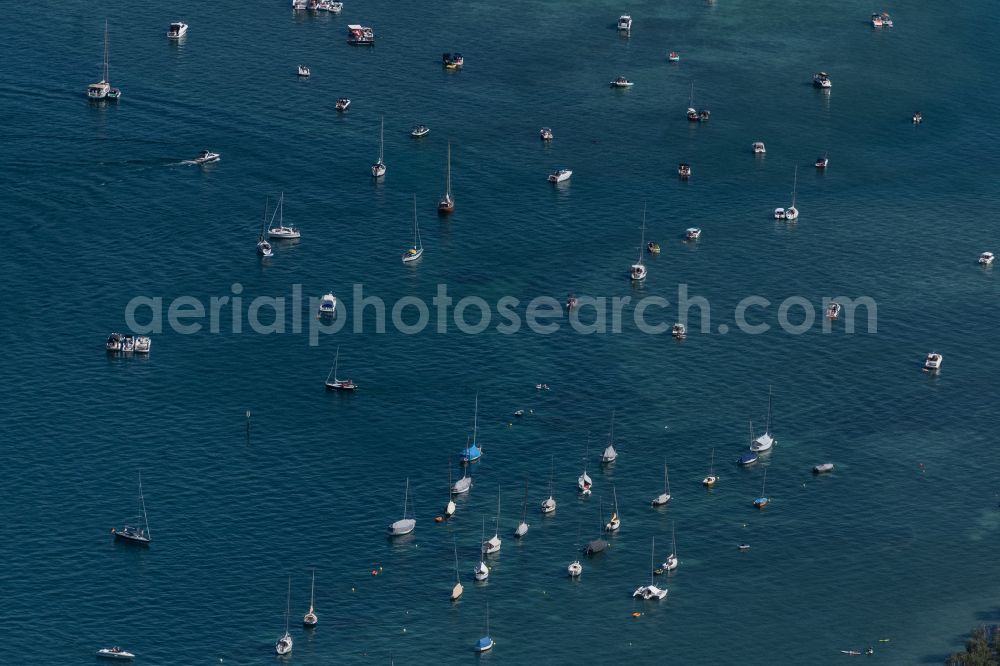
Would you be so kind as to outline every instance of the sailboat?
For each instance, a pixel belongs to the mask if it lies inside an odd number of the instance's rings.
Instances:
[[[602,463],[607,464],[613,463],[617,458],[617,452],[614,447],[614,423],[615,411],[613,409],[608,444],[602,455]]]
[[[385,175],[386,171],[386,166],[383,160],[384,138],[384,117],[382,117],[380,123],[379,159],[371,166],[371,173],[374,178],[379,178]]]
[[[756,463],[759,459],[757,452],[753,450],[754,436],[754,432],[752,424],[752,421],[749,422],[749,431],[750,449],[742,453],[736,463],[741,466],[748,466]]]
[[[471,487],[473,480],[469,473],[469,468],[467,465],[463,470],[463,477],[455,482],[451,487],[451,493],[455,495],[468,493]],[[467,445],[466,449],[468,450],[469,446],[469,440],[467,437]]]
[[[797,178],[797,164],[795,167],[793,183],[792,201],[791,205],[786,209],[780,208],[781,207],[775,209],[774,214],[775,219],[782,219],[792,221],[796,220],[799,216],[799,212],[796,206]]]
[[[421,258],[424,250],[422,246],[417,218],[416,201],[415,193],[413,199],[414,223],[414,238],[413,247],[404,252],[402,256],[402,262],[405,263],[415,262]]]
[[[101,100],[105,99],[118,100],[121,96],[121,91],[117,88],[111,87],[109,81],[109,42],[108,23],[106,19],[105,25],[104,38],[104,52],[102,64],[102,77],[100,82],[91,84],[87,87],[87,95],[90,100]]]
[[[269,239],[281,239],[288,240],[300,238],[300,232],[297,227],[289,226],[286,227],[283,223],[283,191],[279,198],[279,202],[275,212],[272,216],[267,231],[267,235]],[[279,219],[278,227],[273,225],[275,213]]]
[[[653,537],[651,547],[651,558],[650,581],[648,585],[641,586],[634,591],[633,596],[647,600],[660,600],[666,597],[668,592],[666,589],[662,589],[656,586],[653,581],[654,571],[653,565],[655,546],[655,539]]]
[[[613,487],[614,499],[614,509],[609,521],[605,526],[605,532],[616,532],[620,527],[620,520],[618,512],[617,496],[615,487]]]
[[[643,249],[645,246],[644,236],[646,212],[646,208],[644,204],[643,214],[641,240],[638,253],[638,259],[636,263],[631,265],[630,270],[630,276],[632,281],[640,281],[645,279],[647,275],[647,269],[643,262]]]
[[[552,466],[550,474],[550,478],[549,489],[550,493],[548,498],[542,502],[541,507],[542,513],[547,515],[553,513],[556,509],[556,501],[554,500],[553,489],[554,467],[554,454],[552,457]]]
[[[476,581],[484,581],[488,579],[490,571],[488,566],[481,556],[480,560],[474,571],[474,577]],[[481,543],[485,543],[485,515],[483,518],[482,539]]]
[[[529,529],[529,526],[526,521],[526,517],[528,493],[528,483],[525,479],[525,488],[522,509],[522,519],[515,530],[514,535],[515,538],[520,538],[526,535]]]
[[[755,499],[754,498],[753,504],[755,508],[761,509],[765,507],[769,504],[769,498],[765,494],[766,478],[766,474],[767,470],[765,467],[763,480],[761,495]]]
[[[309,628],[315,627],[318,622],[318,618],[314,610],[315,573],[314,568],[312,574],[312,579],[309,611],[303,616],[303,623],[304,627]]]
[[[494,645],[494,641],[490,635],[489,624],[489,603],[487,600],[486,611],[486,634],[478,640],[474,648],[475,652],[480,653],[488,651],[492,649]]]
[[[290,588],[291,582],[289,577],[287,599],[286,598],[285,630],[283,636],[275,643],[275,650],[278,655],[286,655],[292,652],[293,644],[293,639],[289,633],[288,628],[290,609]]]
[[[273,250],[266,238],[265,228],[265,224],[262,223],[261,231],[256,246],[257,253],[263,257],[267,258],[273,256]],[[266,207],[265,209],[265,218],[266,216]]]
[[[674,570],[678,567],[679,563],[677,555],[675,532],[673,524],[672,523],[672,547],[671,554],[666,558],[665,562],[661,565],[661,569],[665,571],[670,571]]]
[[[704,486],[710,488],[714,486],[718,479],[718,478],[714,473],[714,448],[712,448],[711,453],[711,457],[709,474],[704,478],[702,482]]]
[[[411,518],[407,518],[408,496],[408,476],[406,482],[406,488],[404,496],[404,501],[403,518],[392,523],[388,528],[390,536],[401,536],[409,534],[413,532],[415,528],[415,519]]]
[[[499,536],[500,497],[500,486],[498,483],[498,506],[496,518],[496,529],[494,537],[493,537],[488,540],[484,540],[481,547],[482,553],[487,555],[497,553],[501,548],[502,541]]]
[[[478,392],[476,396],[474,418],[474,428],[472,436],[471,445],[467,440],[467,445],[461,454],[461,459],[463,463],[472,463],[478,461],[482,455],[482,449],[477,445],[478,422]]]
[[[686,113],[687,117],[689,121],[697,121],[699,120],[697,111],[693,105],[693,92],[694,84],[692,80],[690,88],[689,101],[689,106]]]
[[[770,431],[772,408],[772,391],[769,385],[769,392],[767,416],[766,425],[764,433],[753,440],[750,447],[752,451],[760,453],[770,450],[776,441],[772,436]]]
[[[127,521],[120,530],[112,528],[115,539],[138,544],[148,546],[151,540],[143,494],[140,473],[139,480],[139,505],[141,512],[141,517],[137,518],[135,522],[138,523],[141,519],[141,526],[130,526]]]
[[[582,564],[578,558],[568,565],[567,570],[568,575],[572,578],[578,578],[582,573]],[[576,544],[576,550],[580,551],[580,525],[578,520],[578,532]]]
[[[350,379],[338,379],[337,372],[339,361],[339,344],[337,350],[335,357],[335,362],[325,382],[326,390],[331,391],[355,391],[359,387]]]
[[[453,543],[455,563],[456,583],[453,588],[451,594],[451,600],[454,601],[458,600],[462,595],[464,591],[464,588],[460,580],[457,552],[457,543],[453,536]]]
[[[671,496],[669,482],[668,467],[665,459],[664,464],[664,492],[651,501],[652,506],[661,506],[666,504],[671,500]]]
[[[446,519],[451,517],[456,512],[457,508],[455,503],[451,496],[453,492],[452,473],[452,465],[449,459],[449,497],[444,512],[444,516]]]
[[[454,208],[454,201],[451,195],[450,182],[450,141],[448,144],[448,150],[446,184],[446,190],[443,196],[438,203],[438,212],[442,215],[447,215],[453,212]]]
[[[587,471],[587,466],[586,464],[589,459],[589,433],[588,436],[588,444],[584,461],[584,470],[580,477],[578,477],[578,488],[583,496],[588,496],[592,494],[592,488],[593,482]]]

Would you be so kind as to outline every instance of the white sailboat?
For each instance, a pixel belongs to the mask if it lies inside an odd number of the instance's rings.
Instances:
[[[661,506],[667,504],[671,499],[668,471],[668,467],[665,459],[664,464],[664,492],[651,501],[652,506]]]
[[[526,521],[526,517],[528,493],[528,483],[525,479],[525,487],[522,511],[522,518],[514,533],[514,538],[520,538],[526,535],[529,529],[529,525]]]
[[[496,529],[494,537],[483,541],[481,548],[483,554],[487,555],[496,553],[500,551],[502,543],[502,541],[499,536],[500,497],[500,486],[498,483],[498,505],[496,519]]]
[[[403,518],[392,523],[389,527],[389,532],[390,536],[401,536],[409,534],[413,532],[415,528],[415,519],[411,518],[407,518],[408,496],[408,478],[407,476],[404,498]]]
[[[474,577],[476,581],[484,581],[488,579],[490,571],[488,566],[481,556],[479,561],[474,571]],[[485,543],[485,515],[483,518],[482,539],[481,543]]]
[[[456,582],[451,593],[451,600],[454,601],[458,600],[462,595],[464,591],[464,588],[460,580],[457,552],[457,543],[453,536],[453,543],[455,564]]]
[[[384,156],[383,152],[384,146],[384,117],[382,117],[380,123],[379,158],[371,167],[371,173],[374,178],[379,178],[385,175],[386,171],[386,166],[384,162]]]
[[[645,247],[644,234],[645,226],[646,208],[644,204],[641,238],[638,254],[638,259],[636,263],[631,265],[630,270],[630,276],[632,281],[640,281],[645,279],[647,275],[647,269],[643,262],[643,248]]]
[[[578,558],[568,565],[567,570],[568,575],[572,578],[578,578],[582,573],[582,564]],[[580,552],[580,525],[578,520],[578,534],[575,548],[576,552]]]
[[[587,462],[589,459],[589,432],[588,434],[588,443],[585,456],[583,473],[578,478],[578,488],[580,491],[581,495],[588,496],[592,494],[592,488],[593,482],[587,471]]]
[[[793,182],[792,203],[787,209],[779,208],[781,207],[775,209],[774,214],[775,219],[782,219],[792,221],[796,220],[799,216],[799,212],[796,206],[797,180],[797,164],[795,167]]]
[[[450,518],[457,511],[457,507],[451,496],[453,492],[452,469],[451,461],[449,459],[449,495],[444,514],[445,519]]]
[[[312,575],[310,602],[309,611],[303,616],[303,625],[307,628],[311,628],[316,626],[318,622],[318,618],[314,608],[315,575],[315,571],[313,568]]]
[[[288,591],[286,600],[285,629],[283,636],[275,643],[275,650],[278,655],[286,655],[292,652],[293,644],[293,639],[289,633],[288,628],[290,609],[290,589],[291,583],[289,575],[288,587]]]
[[[448,145],[447,170],[446,175],[446,191],[438,203],[438,214],[445,215],[452,213],[454,209],[454,201],[451,194],[450,183],[450,141]]]
[[[719,478],[714,474],[714,447],[711,451],[710,467],[709,474],[704,478],[702,482],[704,486],[710,488],[714,486]]]
[[[602,463],[607,464],[614,463],[618,455],[614,445],[614,425],[615,411],[613,408],[608,444],[602,455]]]
[[[139,506],[141,513],[141,517],[137,517],[135,521],[136,525],[130,525],[127,520],[120,531],[112,527],[112,529],[115,539],[145,546],[148,546],[151,541],[151,535],[149,530],[147,517],[142,488],[141,473],[139,474]]]
[[[668,590],[659,588],[653,583],[654,570],[653,563],[654,559],[655,543],[655,538],[653,538],[651,546],[651,557],[650,580],[650,584],[641,586],[634,591],[633,596],[645,600],[661,600],[667,596]]]
[[[283,223],[283,191],[279,198],[279,202],[275,212],[272,216],[267,229],[267,235],[269,239],[291,240],[300,238],[300,232],[298,228],[293,226],[285,226]],[[279,224],[274,226],[274,219],[276,215],[279,220]]]
[[[359,387],[350,379],[338,379],[337,372],[339,365],[339,344],[337,350],[335,357],[335,362],[325,382],[326,391],[355,391]]]
[[[108,23],[106,19],[105,25],[104,38],[104,52],[102,64],[102,77],[100,82],[90,84],[87,89],[87,95],[90,100],[102,100],[107,99],[116,100],[121,97],[121,93],[120,89],[112,87],[109,82],[109,38]]]
[[[770,450],[776,442],[770,432],[772,405],[772,390],[769,386],[769,393],[766,425],[764,433],[753,440],[750,447],[752,451],[760,453]]]
[[[417,218],[416,197],[414,193],[413,202],[414,224],[414,238],[413,247],[407,250],[402,256],[402,262],[405,263],[415,262],[421,258],[424,250],[422,246]]]
[[[451,487],[451,494],[458,495],[468,493],[473,482],[471,475],[469,474],[470,466],[466,465],[463,469],[463,477],[456,481]],[[466,451],[468,449],[471,438],[467,438],[467,444]]]
[[[542,502],[541,507],[542,513],[546,515],[553,513],[556,509],[556,502],[554,498],[553,491],[554,465],[554,454],[552,457],[552,466],[550,474],[549,493],[550,491],[549,497]]]
[[[665,571],[672,571],[678,568],[679,562],[677,555],[675,532],[673,524],[672,525],[672,548],[671,553],[660,567]]]
[[[614,509],[609,521],[605,526],[605,531],[610,533],[615,532],[620,528],[621,521],[618,512],[618,505],[617,500],[616,489],[613,485],[614,505]]]

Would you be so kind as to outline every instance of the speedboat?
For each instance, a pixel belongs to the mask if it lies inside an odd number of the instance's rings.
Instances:
[[[815,167],[818,169],[825,169],[828,165],[829,160],[827,154],[825,154],[822,156],[817,158],[815,162]]]
[[[579,560],[577,560],[568,565],[567,569],[569,577],[579,577],[582,573],[582,565]]]
[[[882,25],[885,27],[893,27],[893,22],[888,12],[881,12]]]
[[[351,104],[351,100],[347,98],[341,98],[337,100],[335,105],[335,109],[340,112],[346,111]]]
[[[306,10],[308,6],[307,0],[292,0],[292,6],[293,10],[301,11],[302,10]]]
[[[261,236],[256,246],[258,254],[264,257],[269,257],[273,256],[273,252],[270,243],[265,239]]]
[[[766,152],[765,143],[758,141],[752,144],[752,149],[754,154],[765,154]]]
[[[840,303],[834,301],[828,304],[826,311],[826,317],[830,319],[837,319],[842,309],[842,307]]]
[[[812,471],[814,474],[818,474],[829,473],[833,471],[834,467],[833,463],[821,463],[823,464],[818,464],[813,467]]]
[[[685,325],[681,323],[675,323],[671,330],[672,337],[679,340],[683,340],[687,338],[687,333]]]
[[[546,141],[551,141],[554,137],[553,131],[547,127],[543,127],[540,131],[540,136],[541,140]]]
[[[309,77],[311,73],[309,66],[298,65],[297,73],[299,77]]]
[[[347,43],[354,45],[374,45],[374,36],[372,28],[356,24],[351,24],[347,26],[348,30],[348,34]]]
[[[657,255],[661,253],[661,248],[659,244],[653,241],[647,242],[647,249],[649,253]]]
[[[548,182],[557,183],[568,181],[572,175],[572,170],[563,168],[561,168],[551,173],[548,177]]]
[[[625,14],[620,16],[617,23],[617,29],[620,31],[630,31],[632,26],[632,19],[630,15]]]
[[[992,265],[995,259],[994,254],[989,251],[985,251],[979,256],[978,263],[981,265],[988,266]]]
[[[884,26],[881,14],[877,13],[873,13],[871,16],[871,21],[872,27],[880,28]]]
[[[819,72],[814,74],[813,81],[813,86],[820,88],[828,89],[832,87],[832,83],[827,73],[823,72]]]
[[[170,39],[179,39],[185,36],[188,30],[188,25],[182,22],[174,22],[170,24],[167,33],[167,37]]]
[[[691,168],[689,164],[685,163],[681,163],[678,167],[678,174],[680,178],[685,179],[691,176]]]
[[[131,660],[135,658],[134,654],[117,646],[115,646],[108,648],[102,648],[97,651],[95,655],[99,658],[122,660]]]
[[[679,62],[680,58],[679,52],[671,51],[668,56],[668,61],[673,62]]]
[[[913,124],[921,124],[923,119],[922,112],[917,112],[913,113],[912,120]]]
[[[940,369],[944,357],[940,354],[935,352],[932,352],[927,355],[924,366],[924,370],[936,370]]]
[[[197,157],[189,161],[191,164],[202,165],[217,162],[221,159],[220,153],[215,153],[208,150],[202,150]]]
[[[702,232],[700,228],[693,227],[686,230],[685,235],[687,240],[698,240]]]
[[[663,600],[667,595],[667,589],[662,589],[652,584],[648,585],[644,585],[636,589],[633,594],[633,597],[640,598],[644,600]]]
[[[337,299],[333,292],[329,292],[322,297],[319,306],[319,316],[333,316],[335,313],[337,305]]]
[[[632,86],[635,84],[622,76],[620,76],[610,82],[610,87],[621,88],[627,88]]]
[[[783,207],[779,207],[774,209],[774,219],[786,219],[786,212]]]
[[[108,336],[106,343],[106,350],[109,352],[117,352],[122,351],[122,346],[123,336],[119,333],[115,332]]]
[[[146,336],[136,336],[134,340],[134,353],[149,353],[151,346],[151,339]]]
[[[419,138],[427,135],[430,131],[430,129],[424,125],[415,126],[411,132],[411,137]]]
[[[750,545],[746,543],[742,543],[738,544],[738,550],[742,552],[745,552],[750,550]]]
[[[457,69],[464,66],[464,57],[459,53],[446,53],[448,52],[442,54],[442,63],[445,68],[450,69]]]

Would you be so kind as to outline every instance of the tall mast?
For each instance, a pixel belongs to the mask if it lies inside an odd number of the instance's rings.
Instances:
[[[414,222],[414,248],[420,247],[419,240],[419,234],[417,218],[416,197],[414,193],[413,200]]]
[[[103,74],[102,82],[108,82],[109,76],[109,39],[108,22],[106,18],[105,26],[104,43]]]
[[[473,445],[476,445],[477,439],[478,410],[478,391],[475,399],[474,428],[472,442]]]
[[[383,153],[384,131],[384,116],[382,116],[380,122],[380,137],[379,160],[378,158],[379,163],[383,162]]]
[[[795,168],[793,180],[792,204],[792,208],[795,208],[796,193],[797,187],[797,164]]]
[[[288,590],[286,598],[286,603],[285,626],[285,634],[288,635],[288,625],[290,610],[290,577],[289,575],[288,584]]]
[[[446,184],[446,198],[450,199],[450,140],[448,146],[447,161]]]
[[[148,520],[146,512],[142,490],[141,477],[141,473],[140,471],[139,480],[139,494],[140,504],[142,509],[143,515],[143,521],[147,538],[151,537],[150,531],[148,525]]]
[[[770,428],[772,400],[772,388],[773,387],[769,386],[769,394],[768,407],[765,432],[769,434],[770,432]],[[794,205],[794,198],[793,200],[793,207]]]

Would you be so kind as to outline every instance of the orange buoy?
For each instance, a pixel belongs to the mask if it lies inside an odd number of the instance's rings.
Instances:
[[[444,522],[444,517],[443,517],[439,515],[435,517],[435,521],[436,523],[440,523]]]
[[[636,618],[641,616],[643,614],[640,612],[636,611],[632,613],[632,617],[634,617]]]

